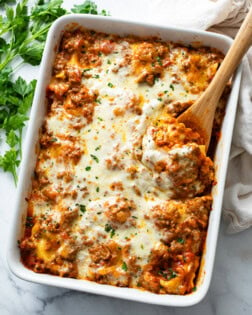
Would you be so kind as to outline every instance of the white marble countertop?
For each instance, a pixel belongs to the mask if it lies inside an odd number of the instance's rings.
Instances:
[[[179,308],[163,307],[116,299],[57,288],[25,282],[19,279],[10,273],[6,260],[7,243],[13,212],[16,191],[10,174],[3,173],[0,169],[0,315],[24,315],[29,314],[48,315],[69,314],[73,315],[81,314],[96,315],[94,314],[111,315],[145,314],[146,315],[161,314],[211,315],[215,314],[220,315],[252,315],[252,229],[246,231],[236,235],[225,235],[225,223],[221,222],[221,227],[212,282],[210,288],[206,297],[200,304],[186,308]],[[118,12],[120,5],[116,0],[97,0],[100,9],[108,9],[111,13]],[[28,81],[36,76],[36,69],[29,67],[21,69],[21,73]],[[80,3],[84,1],[64,1],[65,7],[68,8],[72,7],[72,3]],[[126,11],[127,6],[123,3]]]

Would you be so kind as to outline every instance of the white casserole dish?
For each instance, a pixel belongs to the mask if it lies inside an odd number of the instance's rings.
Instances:
[[[31,179],[36,160],[35,148],[38,140],[39,130],[41,126],[46,112],[45,99],[45,92],[51,76],[51,71],[56,49],[65,26],[70,23],[77,23],[87,28],[108,33],[112,33],[121,35],[132,34],[140,36],[157,36],[163,39],[188,44],[199,41],[202,45],[214,47],[226,53],[232,42],[230,38],[217,34],[200,31],[180,29],[172,27],[163,27],[154,25],[123,21],[107,17],[84,15],[68,15],[57,20],[50,29],[47,39],[37,85],[23,152],[23,158],[20,171],[14,219],[11,229],[11,234],[8,249],[8,263],[11,270],[15,275],[25,280],[43,284],[71,289],[147,303],[171,306],[187,306],[195,304],[202,300],[208,291],[212,273],[221,213],[222,201],[229,154],[236,111],[241,75],[241,66],[234,75],[232,90],[227,105],[225,117],[222,125],[221,136],[217,148],[215,159],[217,184],[213,189],[213,209],[210,214],[208,231],[205,250],[203,256],[197,283],[197,291],[184,296],[168,295],[159,295],[130,288],[120,288],[88,281],[66,278],[61,278],[56,276],[36,273],[24,267],[20,260],[20,253],[17,242],[22,236],[26,214],[26,197],[31,185]]]

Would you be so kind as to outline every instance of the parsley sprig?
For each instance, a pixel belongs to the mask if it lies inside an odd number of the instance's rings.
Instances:
[[[0,133],[3,134],[7,147],[5,153],[0,158],[0,168],[11,173],[16,185],[17,181],[17,167],[19,166],[22,153],[21,149],[22,145],[22,131],[28,118],[27,114],[32,104],[36,81],[35,79],[28,83],[21,77],[14,81],[13,76],[15,70],[10,66],[14,63],[21,61],[17,68],[25,62],[34,66],[40,64],[48,31],[53,22],[59,17],[69,13],[66,9],[62,8],[63,0],[38,0],[29,12],[27,4],[28,0],[14,1],[16,0],[0,0],[0,6],[6,5],[3,9],[4,13],[0,17],[0,116]],[[71,12],[76,13],[97,14],[108,15],[105,10],[98,11],[97,6],[94,2],[87,0],[82,4],[74,6]],[[13,3],[17,5],[12,6],[8,5]]]
[[[82,4],[80,5],[74,5],[74,6],[71,10],[71,12],[76,13],[80,13],[96,15],[101,15],[106,16],[110,14],[108,12],[104,10],[98,11],[97,5],[94,2],[87,0]]]
[[[28,83],[20,77],[15,81],[11,81],[10,76],[11,69],[7,68],[4,71],[0,71],[0,88],[1,92],[0,99],[0,128],[5,131],[6,143],[9,147],[3,156],[0,156],[0,167],[4,170],[12,173],[15,183],[17,183],[17,174],[16,169],[19,165],[22,154],[22,145],[21,141],[22,137],[22,131],[26,120],[28,120],[27,112],[31,106],[36,83],[36,79]]]

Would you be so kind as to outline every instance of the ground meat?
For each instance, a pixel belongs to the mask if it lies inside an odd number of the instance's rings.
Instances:
[[[131,215],[131,213],[135,208],[136,207],[133,201],[125,198],[122,198],[118,197],[115,203],[111,203],[107,202],[103,205],[109,210],[106,210],[105,214],[109,219],[111,222],[122,224],[126,222],[127,220]]]
[[[61,51],[56,54],[55,61],[53,67],[53,74],[56,74],[62,72],[65,68],[69,60],[71,55],[65,51]]]
[[[91,258],[94,263],[98,263],[102,261],[106,261],[110,259],[112,257],[111,252],[109,248],[109,247],[104,244],[99,244],[90,248],[89,251]]]
[[[169,152],[169,163],[164,165],[159,169],[159,163],[157,163],[157,168],[155,165],[155,170],[160,173],[164,176],[166,176],[171,180],[172,184],[171,190],[173,191],[173,198],[181,198],[190,197],[198,195],[202,193],[210,187],[214,180],[214,172],[213,165],[212,161],[201,152],[199,147],[193,146],[191,150],[187,153],[183,155],[176,151],[174,155],[172,151]],[[161,186],[166,185],[161,176],[157,176],[157,184]]]
[[[63,37],[61,43],[60,47],[62,51],[66,51],[70,53],[80,50],[80,49],[84,49],[85,45],[85,41],[82,32],[81,32],[77,30],[76,32],[65,32]]]
[[[121,182],[113,182],[110,186],[111,190],[115,191],[116,190],[123,191],[124,190],[123,185],[123,183]]]
[[[175,119],[170,116],[164,116],[164,117],[155,122],[152,127],[150,127],[148,132],[150,132],[155,144],[159,147],[167,150],[172,148],[175,145],[181,144],[181,145],[194,142],[195,143],[202,144],[202,140],[199,134],[191,129],[185,127],[184,123],[178,123],[176,119]]]
[[[74,83],[80,83],[82,78],[82,69],[77,66],[71,65],[67,65],[66,68],[66,74],[68,78],[69,82]]]
[[[170,246],[169,250],[172,252],[179,252],[181,253],[188,250],[193,250],[194,253],[198,253],[200,250],[205,238],[205,232],[208,222],[208,217],[211,207],[212,198],[209,196],[205,196],[181,201],[168,201],[162,205],[156,205],[151,210],[151,218],[154,219],[155,225],[162,231],[163,237],[163,241]]]

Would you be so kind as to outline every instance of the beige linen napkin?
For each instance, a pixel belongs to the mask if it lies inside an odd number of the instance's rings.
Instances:
[[[226,187],[224,195],[223,208],[224,217],[229,223],[227,233],[234,233],[239,232],[252,226],[252,47],[243,60],[243,69],[239,99],[235,125],[234,130],[230,158],[227,175]],[[245,16],[252,4],[252,0],[233,0],[230,12],[225,20],[210,30],[223,33],[232,37],[234,37]]]
[[[166,25],[172,25],[219,32],[234,37],[247,12],[252,4],[252,0],[145,0],[128,0],[120,2],[120,6],[114,3],[115,0],[111,0],[111,15],[134,20],[161,24]],[[224,217],[228,219],[229,223],[228,232],[233,233],[246,229],[252,225],[252,49],[243,60],[243,71],[239,101],[231,151],[223,207]]]

